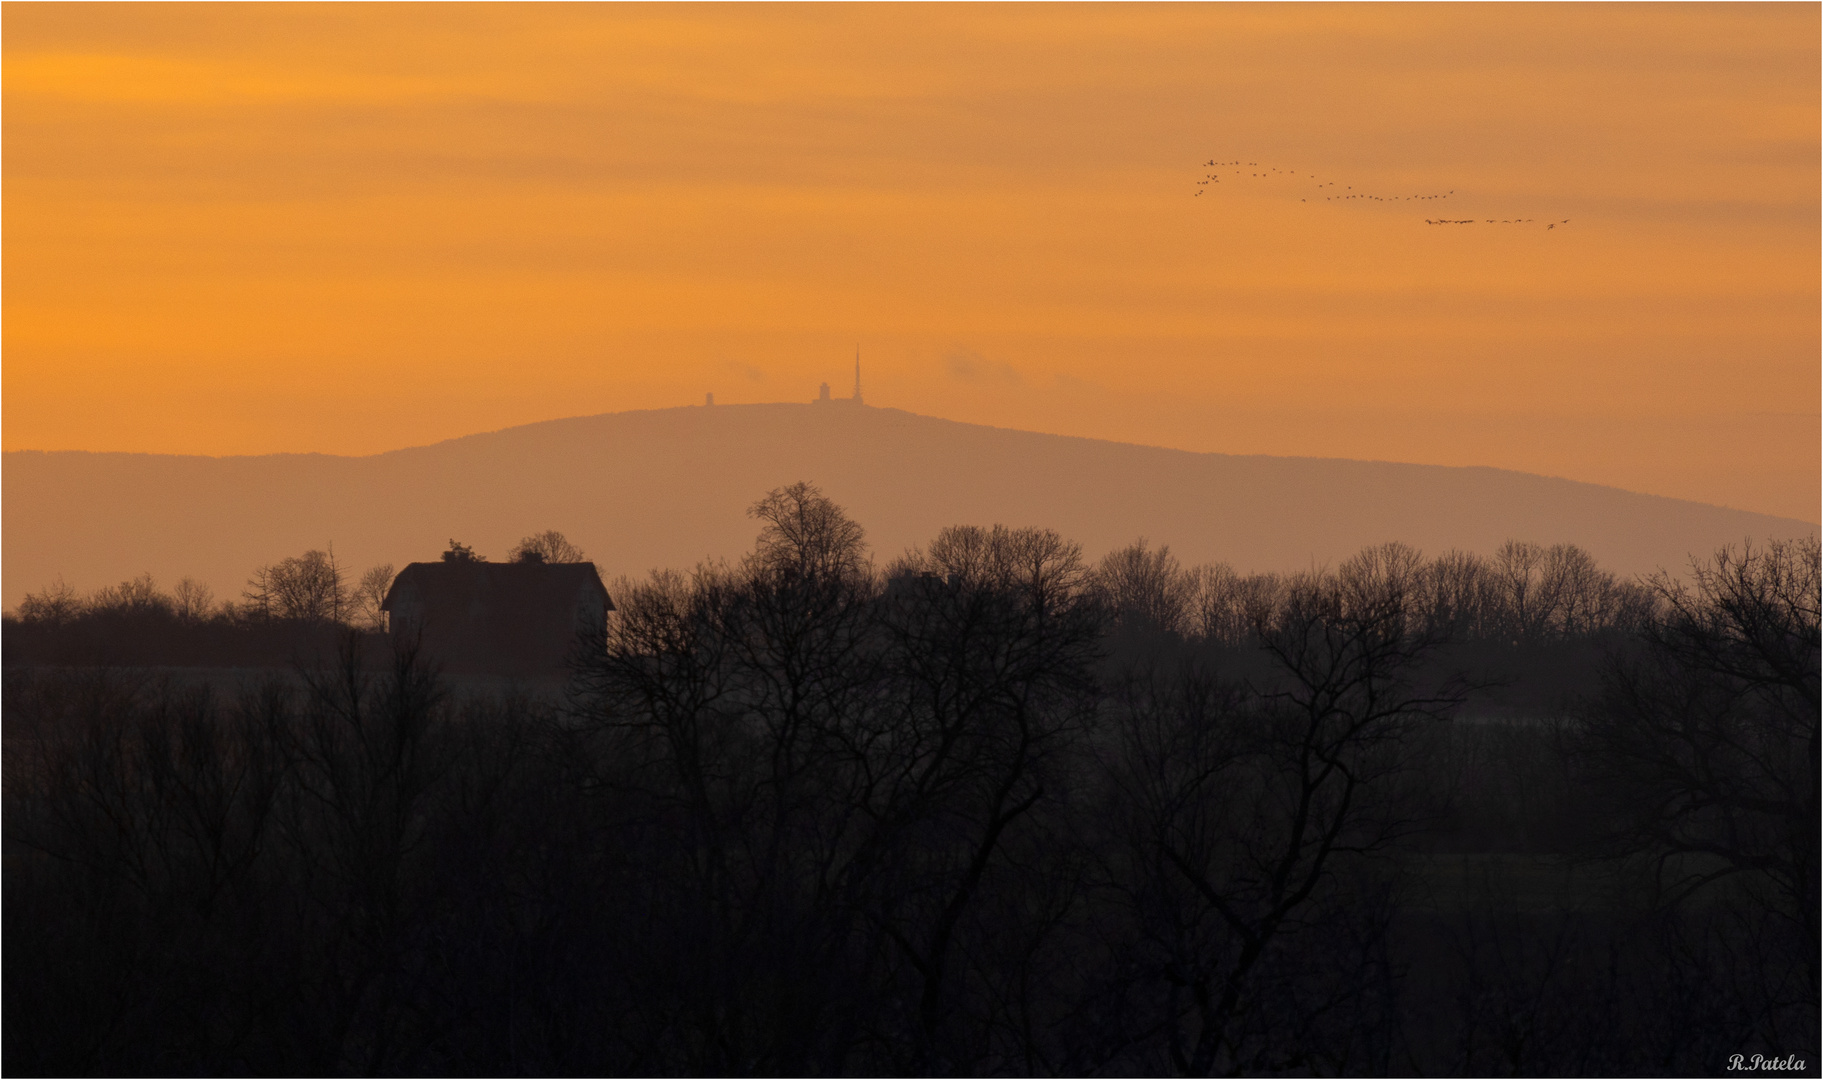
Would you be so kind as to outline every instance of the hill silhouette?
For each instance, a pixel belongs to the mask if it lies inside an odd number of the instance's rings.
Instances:
[[[330,543],[349,568],[433,558],[454,536],[496,560],[528,532],[556,527],[582,546],[608,576],[740,555],[757,531],[743,511],[766,490],[801,479],[815,482],[865,526],[876,558],[887,559],[950,524],[1042,525],[1081,542],[1091,557],[1143,535],[1170,546],[1187,563],[1222,560],[1241,570],[1293,569],[1338,561],[1369,543],[1398,539],[1431,552],[1455,547],[1487,552],[1508,538],[1577,543],[1621,574],[1683,568],[1689,555],[1748,537],[1802,536],[1817,531],[1811,523],[1500,469],[1199,453],[958,423],[901,411],[839,403],[730,405],[627,412],[555,420],[364,457],[298,454],[233,457],[20,451],[4,454],[5,605],[59,577],[83,591],[149,570],[166,584],[190,574],[232,598],[255,566]]]

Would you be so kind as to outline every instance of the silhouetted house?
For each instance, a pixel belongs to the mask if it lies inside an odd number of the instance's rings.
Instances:
[[[613,606],[593,564],[493,563],[474,561],[410,563],[395,578],[380,608],[389,614],[390,632],[395,643],[419,642],[423,654],[451,671],[529,676],[560,675],[581,631],[601,631]]]

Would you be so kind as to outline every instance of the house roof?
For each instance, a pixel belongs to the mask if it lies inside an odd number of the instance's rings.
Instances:
[[[464,562],[413,562],[396,575],[380,608],[392,612],[395,602],[406,596],[440,603],[467,602],[490,599],[518,604],[571,603],[581,590],[599,591],[606,611],[614,608],[593,563],[498,563]]]

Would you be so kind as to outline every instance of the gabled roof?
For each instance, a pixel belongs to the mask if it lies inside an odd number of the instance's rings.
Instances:
[[[413,562],[396,575],[380,608],[389,612],[403,592],[440,603],[469,602],[486,599],[509,600],[517,604],[572,603],[581,590],[599,591],[607,611],[614,607],[593,563],[496,563],[463,561],[459,562]]]

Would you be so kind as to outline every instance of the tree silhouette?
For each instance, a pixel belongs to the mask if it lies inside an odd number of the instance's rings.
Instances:
[[[371,631],[378,632],[386,629],[386,614],[381,609],[394,577],[394,570],[392,564],[383,564],[371,568],[363,574],[351,593],[350,614],[353,621]]]
[[[145,577],[84,597],[53,586],[6,618],[5,1065],[22,1074],[203,1072],[441,1074],[1681,1074],[1720,1071],[1737,1051],[1816,1056],[1818,557],[1816,542],[1722,552],[1685,583],[1652,581],[1651,604],[1563,544],[1492,559],[1381,545],[1327,570],[1277,576],[1172,566],[1162,549],[1134,546],[1094,568],[1074,542],[1048,530],[952,526],[877,571],[859,523],[812,485],[798,483],[757,500],[758,537],[746,558],[614,583],[616,610],[577,652],[566,688],[448,683],[404,645],[390,655],[345,623],[280,621],[322,597],[328,552],[262,567],[262,618],[166,597]],[[172,672],[152,644],[268,640],[218,667],[267,668],[264,679]],[[1542,684],[1518,705],[1450,672],[1487,654]],[[341,618],[359,623],[385,585],[384,566],[364,575]],[[1522,604],[1499,574],[1524,563]],[[1182,619],[1155,618],[1180,588]],[[49,640],[91,649],[36,653]]]
[[[1194,584],[1166,545],[1149,551],[1145,537],[1131,545],[1109,553],[1096,568],[1096,591],[1108,605],[1117,622],[1159,631],[1181,633],[1187,626]]]
[[[541,532],[525,537],[509,553],[509,561],[516,563],[579,563],[587,561],[586,556],[560,532],[554,529]]]
[[[442,561],[452,563],[486,562],[485,558],[477,554],[472,547],[457,541],[452,538],[449,542],[449,547],[441,556]]]
[[[1132,898],[1137,936],[1159,983],[1159,1029],[1170,1067],[1185,1076],[1307,1067],[1309,1049],[1289,1045],[1262,1004],[1297,988],[1268,989],[1289,963],[1287,939],[1309,926],[1349,861],[1387,849],[1412,827],[1412,810],[1401,798],[1410,742],[1418,725],[1446,716],[1464,699],[1464,686],[1414,684],[1417,665],[1445,641],[1415,616],[1421,562],[1411,549],[1390,545],[1362,552],[1334,573],[1311,573],[1292,578],[1277,617],[1257,620],[1254,632],[1271,667],[1254,686],[1225,685],[1197,672],[1131,682],[1123,695],[1122,749],[1110,761],[1128,851],[1115,873]],[[1298,1024],[1299,1008],[1283,1003],[1278,1023]]]
[[[810,482],[800,482],[770,492],[748,509],[748,515],[765,523],[750,557],[755,565],[770,573],[786,573],[809,579],[850,579],[866,572],[864,530]]]
[[[1673,902],[1734,886],[1789,932],[1803,973],[1802,997],[1813,1014],[1818,1000],[1819,834],[1820,713],[1819,546],[1815,539],[1720,549],[1710,560],[1693,564],[1692,584],[1659,575],[1651,583],[1663,611],[1644,628],[1644,653],[1615,662],[1589,718],[1585,742],[1606,784],[1621,851],[1648,851]]]
[[[312,550],[301,556],[287,558],[256,570],[243,595],[253,610],[263,617],[318,622],[337,622],[345,619],[350,607],[349,589],[331,546],[328,551]]]

